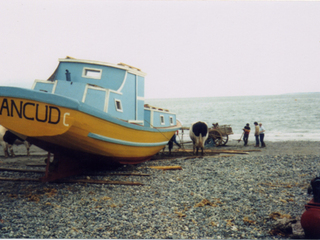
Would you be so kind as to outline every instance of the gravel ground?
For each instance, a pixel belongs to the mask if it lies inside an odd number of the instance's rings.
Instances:
[[[320,173],[320,142],[293,142],[266,142],[267,148],[260,148],[261,152],[252,152],[244,155],[234,154],[175,159],[145,162],[134,167],[126,166],[111,172],[127,171],[151,174],[148,176],[107,176],[90,178],[140,182],[145,185],[141,186],[58,183],[16,182],[0,181],[0,234],[0,238],[103,238],[140,239],[189,238],[232,239],[243,238],[247,239],[262,238],[281,238],[269,234],[275,222],[270,216],[273,212],[299,219],[304,210],[304,205],[313,197],[307,194],[307,188],[311,179]],[[0,151],[0,166],[25,167],[25,163],[43,161],[43,152],[33,147],[30,157],[23,156],[23,146],[19,146],[18,157],[5,159]],[[230,141],[226,149],[253,150],[253,145],[245,147],[240,143]],[[183,170],[170,170],[166,171],[147,168],[151,166],[171,166],[173,165],[181,166]],[[22,177],[18,172],[0,172],[0,177]],[[23,177],[41,176],[34,173],[29,173]]]

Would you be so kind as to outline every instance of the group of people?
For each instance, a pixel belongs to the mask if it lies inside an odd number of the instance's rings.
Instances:
[[[265,130],[265,129],[262,125],[262,123],[260,123],[254,122],[255,128],[255,132],[254,132],[256,144],[255,147],[259,147],[259,146],[261,142],[261,147],[266,147],[264,140]],[[245,127],[243,129],[243,136],[244,146],[247,146],[249,137],[250,129],[249,123],[247,123]]]

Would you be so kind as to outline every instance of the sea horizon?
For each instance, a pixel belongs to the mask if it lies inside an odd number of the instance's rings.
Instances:
[[[319,125],[320,113],[319,109],[320,103],[320,92],[303,92],[301,93],[289,93],[273,95],[230,96],[183,98],[151,99],[146,99],[145,103],[158,107],[164,108],[177,114],[177,119],[181,122],[184,127],[189,127],[194,121],[206,121],[209,127],[214,123],[219,123],[219,125],[231,125],[234,134],[229,136],[229,140],[239,139],[242,134],[242,130],[246,123],[250,123],[251,131],[248,139],[253,141],[254,121],[261,122],[266,129],[266,141],[320,141],[320,129],[316,127]]]
[[[292,92],[294,93],[290,93],[272,94],[266,94],[260,95],[262,94],[252,95],[242,95],[224,96],[213,96],[195,97],[176,97],[158,98],[145,98],[145,101],[152,100],[156,100],[173,99],[188,99],[193,98],[191,99],[202,98],[217,98],[234,97],[250,97],[267,96],[276,96],[287,95],[304,94],[320,94],[320,92]]]

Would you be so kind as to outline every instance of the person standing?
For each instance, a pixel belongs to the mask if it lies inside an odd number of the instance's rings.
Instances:
[[[259,147],[259,134],[260,130],[257,122],[254,122],[255,128],[255,134],[254,132],[256,143],[255,147]]]
[[[247,123],[243,130],[244,132],[243,140],[244,142],[244,146],[247,146],[249,136],[250,130],[249,123]]]
[[[262,123],[259,123],[259,133],[261,145],[261,147],[266,147],[265,143],[264,142],[265,129],[262,125]]]
[[[173,142],[179,147],[180,150],[181,146],[177,141],[176,139],[176,135],[180,134],[179,133],[178,129],[172,138]]]

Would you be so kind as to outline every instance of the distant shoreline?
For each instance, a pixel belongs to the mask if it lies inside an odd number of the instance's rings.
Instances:
[[[265,141],[272,142],[301,142],[320,142],[320,138],[315,137],[311,139],[307,138],[289,138],[288,136],[288,139],[282,139],[268,138],[268,136],[266,136]],[[237,137],[233,138],[229,138],[228,144],[229,142],[230,141],[236,141],[240,138],[236,138]],[[249,142],[255,142],[254,137],[255,136],[249,137]]]
[[[274,142],[270,141],[265,141],[267,147],[263,148],[259,147],[260,148],[254,147],[255,143],[252,139],[248,144],[248,146],[244,146],[243,141],[239,142],[235,141],[231,141],[227,143],[227,145],[223,148],[247,150],[256,150],[258,149],[262,151],[256,152],[250,152],[250,154],[259,155],[296,155],[320,155],[320,141],[301,141],[297,140],[279,141]]]
[[[249,141],[248,146],[244,146],[244,142],[242,140],[239,142],[234,140],[230,140],[225,146],[206,148],[209,149],[240,150],[260,150],[258,151],[250,152],[250,155],[269,155],[273,156],[278,155],[320,155],[320,141],[301,141],[297,140],[279,141],[274,142],[272,141],[265,141],[267,147],[263,148],[259,147],[255,147],[255,143],[253,140]],[[187,149],[192,147],[192,143],[183,145]],[[175,144],[173,150],[173,151],[178,148]]]
[[[150,101],[157,100],[166,100],[173,99],[171,100],[184,99],[188,99],[193,98],[191,99],[206,98],[220,98],[237,97],[262,97],[271,96],[294,95],[299,95],[316,94],[320,94],[320,92],[296,92],[292,93],[286,93],[276,94],[258,95],[242,95],[224,96],[212,96],[194,97],[178,97],[160,98],[152,98],[147,97],[146,96],[145,101],[152,100]]]

